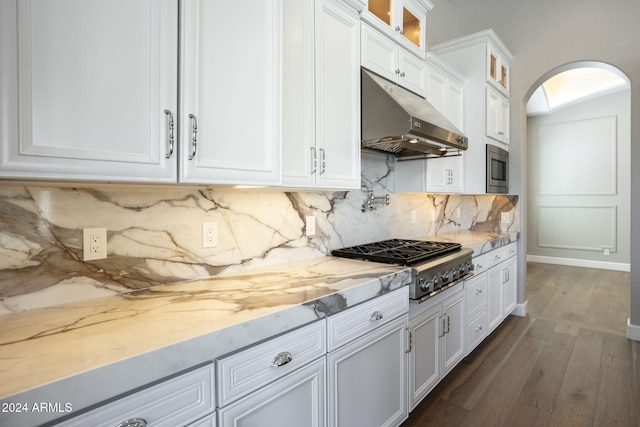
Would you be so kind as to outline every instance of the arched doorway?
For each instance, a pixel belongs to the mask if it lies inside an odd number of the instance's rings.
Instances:
[[[527,260],[531,261],[629,271],[630,259],[630,91],[628,78],[616,68],[604,63],[588,61],[567,64],[548,72],[539,79],[527,95],[527,147],[528,153],[527,242]]]

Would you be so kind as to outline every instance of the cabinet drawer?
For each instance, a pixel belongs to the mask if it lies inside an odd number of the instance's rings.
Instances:
[[[217,385],[218,399],[218,406],[222,407],[276,380],[323,355],[326,353],[326,331],[325,321],[321,320],[301,328],[217,360],[217,371],[218,381]]]
[[[492,264],[492,257],[493,251],[474,257],[472,261],[474,266],[474,274],[477,275],[487,270]]]
[[[488,331],[488,318],[486,309],[480,312],[474,317],[468,321],[467,326],[467,354],[477,347],[487,335]]]
[[[475,314],[480,308],[486,305],[487,301],[487,273],[482,273],[479,275],[475,275],[465,283],[466,291],[466,296],[467,312],[471,315]]]
[[[370,331],[387,323],[401,315],[408,312],[409,304],[409,290],[407,286],[403,288],[361,304],[355,307],[330,317],[327,319],[328,335],[327,339],[329,352],[361,336]]]
[[[205,366],[117,400],[99,408],[57,425],[66,427],[71,426],[77,427],[94,426],[113,427],[126,420],[137,418],[144,419],[148,424],[157,427],[168,427],[185,426],[213,412],[215,408],[215,400],[213,395],[214,385],[214,364]]]

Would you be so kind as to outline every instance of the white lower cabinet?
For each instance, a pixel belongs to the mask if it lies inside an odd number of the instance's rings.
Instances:
[[[407,369],[408,287],[393,292],[328,318],[329,334],[329,341],[338,344],[330,348],[327,358],[328,368],[328,426],[398,426],[408,417],[407,394]],[[351,336],[350,340],[331,339],[332,334]]]
[[[344,346],[328,355],[329,426],[398,426],[408,417],[406,399],[406,377],[407,373],[406,354],[406,339],[407,319],[405,315],[381,327],[348,345]]]
[[[420,304],[412,305],[411,310],[410,330],[411,350],[409,354],[409,382],[410,406],[412,410],[465,355],[465,296],[464,288],[460,285],[458,289],[454,288]]]
[[[325,425],[325,375],[326,329],[325,321],[321,320],[222,358],[216,360],[218,400],[218,426],[258,427],[263,426],[319,427]]]
[[[83,427],[87,426],[102,427],[145,425],[157,427],[198,426],[215,426],[215,417],[214,372],[213,363],[203,367],[183,374],[122,398],[91,411],[54,425],[68,427]],[[140,424],[132,424],[135,419]]]
[[[516,243],[515,242],[474,258],[474,277],[464,283],[467,293],[467,355],[489,334],[517,307],[517,256]]]
[[[323,357],[266,386],[244,398],[219,410],[219,426],[247,427],[268,427],[272,426],[285,427],[321,427],[325,425],[325,358]]]

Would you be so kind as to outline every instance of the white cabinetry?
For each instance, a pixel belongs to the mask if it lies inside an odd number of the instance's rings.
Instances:
[[[502,95],[496,90],[493,87],[487,86],[486,91],[486,135],[498,141],[504,142],[505,144],[509,143],[510,137],[509,120],[510,104],[509,99]]]
[[[517,252],[515,242],[474,258],[474,276],[465,283],[467,307],[467,338],[466,353],[469,354],[489,334],[516,308],[517,300]]]
[[[327,318],[329,350],[327,358],[328,368],[328,425],[345,427],[361,425],[365,426],[399,426],[408,415],[407,398],[407,332],[408,288],[405,287],[391,293],[338,314]]]
[[[2,43],[2,89],[8,113],[0,116],[2,148],[0,152],[0,176],[13,178],[36,179],[255,184],[280,183],[280,61],[281,9],[280,0],[219,2],[161,0],[149,2],[69,2],[54,0],[45,2],[23,1],[2,1],[1,14],[17,16],[17,23],[1,28],[2,37],[14,43]],[[241,21],[243,32],[236,31]]]
[[[364,20],[373,25],[376,29],[406,48],[421,58],[424,58],[426,45],[426,15],[434,6],[427,0],[366,0],[367,6],[362,15]]]
[[[342,189],[360,189],[360,182],[360,22],[356,12],[342,1],[330,0],[283,0],[283,55],[282,172],[282,185],[292,187]]]
[[[361,32],[361,65],[387,79],[403,87],[424,97],[426,93],[426,74],[427,68],[425,60],[417,57],[369,25],[363,22]]]
[[[398,161],[395,166],[395,192],[463,193],[464,189],[464,154],[457,156],[420,160]],[[464,128],[464,80],[459,73],[435,55],[427,53],[426,84],[426,99],[454,125],[462,132]]]
[[[215,417],[214,374],[213,363],[206,366],[165,381],[151,387],[122,398],[56,425],[67,427],[83,427],[87,426],[102,427],[113,427],[127,420],[139,419],[145,421],[149,425],[160,427],[172,427],[194,425],[203,425],[216,426],[212,423]],[[205,420],[201,419],[206,416]]]
[[[218,360],[217,365],[218,413],[220,426],[323,426],[325,418],[325,375],[326,327],[324,319]]]
[[[422,303],[411,306],[410,334],[411,348],[409,359],[409,383],[410,407],[412,410],[465,355],[465,346],[466,312],[464,308],[465,300],[464,288],[461,285]]]
[[[464,132],[473,142],[464,153],[465,163],[464,192],[468,194],[486,194],[486,144],[493,144],[507,150],[509,141],[510,106],[509,101],[509,62],[512,56],[506,47],[491,29],[432,46],[430,50],[457,70],[465,78]]]
[[[281,0],[244,0],[229,2],[210,2],[203,0],[188,0],[183,2],[181,33],[180,126],[180,151],[181,181],[191,183],[264,184],[278,184],[280,179],[280,84]],[[242,31],[237,30],[241,22]]]
[[[488,42],[487,47],[487,67],[486,71],[487,81],[508,97],[510,90],[510,77],[509,75],[511,55],[503,49],[499,48],[492,42]]]
[[[3,112],[0,116],[0,176],[19,179],[56,179],[117,180],[176,182],[178,169],[175,159],[165,158],[171,151],[168,132],[169,111],[176,126],[178,51],[178,3],[171,0],[148,2],[113,1],[105,2],[72,2],[56,0],[38,2],[28,1],[3,1],[0,5],[0,16],[16,16],[0,28],[0,69]]]

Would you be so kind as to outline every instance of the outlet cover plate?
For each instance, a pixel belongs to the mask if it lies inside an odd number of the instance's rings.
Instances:
[[[213,248],[217,246],[218,238],[218,230],[216,222],[203,222],[202,227],[202,242],[203,248]]]
[[[83,230],[83,260],[86,261],[102,259],[107,258],[107,239],[106,228],[87,228]]]

